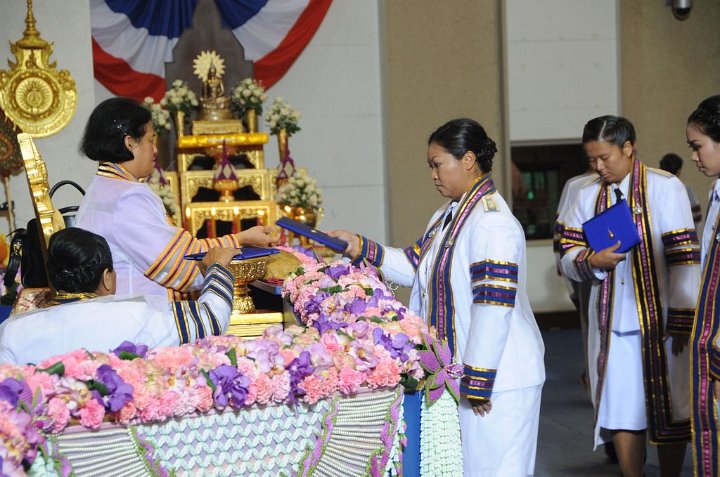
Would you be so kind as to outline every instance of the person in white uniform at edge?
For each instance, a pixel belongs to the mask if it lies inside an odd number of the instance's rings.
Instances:
[[[701,256],[703,266],[702,281],[699,294],[696,319],[692,337],[691,402],[693,409],[692,420],[694,475],[698,477],[714,477],[720,474],[720,465],[718,445],[720,438],[718,419],[720,412],[718,405],[720,398],[720,321],[718,301],[718,287],[720,283],[720,183],[717,179],[720,175],[720,94],[703,100],[688,118],[686,133],[687,142],[691,150],[691,159],[702,174],[716,179],[712,185],[706,219],[701,241],[702,245]]]
[[[440,194],[451,200],[432,215],[423,237],[405,249],[387,247],[347,231],[335,231],[330,234],[348,242],[346,256],[365,259],[382,270],[388,280],[412,288],[409,307],[437,329],[439,338],[448,340],[455,360],[463,365],[459,408],[465,476],[525,476],[534,474],[541,392],[545,377],[543,358],[544,346],[526,293],[526,256],[524,232],[505,201],[497,192],[490,173],[496,146],[479,123],[471,119],[455,119],[438,128],[428,139],[427,161],[433,182]]]
[[[117,295],[122,296],[149,295],[164,295],[174,298],[183,296],[177,293],[201,289],[203,280],[195,262],[183,259],[184,255],[205,251],[212,247],[238,248],[243,245],[266,246],[273,244],[269,227],[258,226],[238,233],[215,239],[197,239],[184,229],[172,225],[161,200],[143,181],[153,172],[156,149],[150,112],[135,101],[127,98],[112,98],[99,103],[88,120],[80,149],[90,159],[99,162],[98,170],[81,203],[76,219],[76,226],[101,235],[108,241],[112,252],[117,279]]]
[[[92,351],[107,352],[125,341],[150,346],[175,346],[208,336],[223,334],[229,325],[233,293],[233,275],[226,268],[237,250],[224,248],[212,248],[200,263],[205,275],[202,293],[197,301],[168,302],[166,296],[153,296],[122,298],[114,296],[116,280],[110,249],[105,239],[91,232],[77,228],[67,228],[54,233],[50,239],[47,264],[49,280],[58,291],[53,306],[13,316],[0,325],[0,362],[9,362],[17,364],[38,363],[47,358],[82,348]]]
[[[646,433],[652,444],[657,445],[662,477],[678,476],[681,471],[687,442],[690,438],[688,376],[689,369],[687,344],[693,325],[699,277],[699,247],[688,197],[683,184],[674,176],[661,170],[649,168],[635,158],[635,128],[627,119],[616,116],[603,116],[590,120],[584,127],[582,141],[587,158],[594,162],[600,178],[581,189],[574,208],[567,216],[561,242],[563,273],[575,280],[592,280],[589,313],[588,359],[591,394],[595,410],[595,446],[612,438],[623,477],[639,477],[643,475]],[[583,235],[582,224],[621,199],[626,199],[641,241],[627,253],[617,253],[620,242],[603,250],[591,250]]]

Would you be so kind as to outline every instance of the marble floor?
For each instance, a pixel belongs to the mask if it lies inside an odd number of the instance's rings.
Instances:
[[[582,348],[579,329],[556,329],[543,331],[546,349],[545,359],[547,376],[543,391],[535,477],[620,477],[619,466],[608,462],[602,449],[592,452],[592,433],[593,411],[588,397],[579,380],[583,365]],[[648,458],[645,471],[647,477],[659,477],[656,449],[649,445]],[[692,463],[689,452],[686,457],[682,476],[692,476]]]

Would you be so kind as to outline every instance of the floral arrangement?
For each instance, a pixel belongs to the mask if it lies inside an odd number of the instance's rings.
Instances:
[[[127,424],[160,422],[173,418],[212,410],[237,409],[257,404],[305,402],[311,404],[336,394],[352,395],[362,387],[376,388],[395,387],[404,373],[421,379],[422,373],[414,347],[427,331],[419,317],[408,317],[404,320],[383,322],[359,318],[338,331],[330,330],[322,334],[314,327],[291,326],[284,330],[279,326],[267,330],[261,339],[249,340],[228,336],[217,336],[179,347],[161,347],[148,351],[147,347],[126,342],[108,354],[80,350],[47,359],[36,366],[0,365],[0,384],[13,387],[9,393],[0,385],[0,424],[0,445],[0,456],[7,465],[16,467],[31,463],[44,438],[38,432],[59,433],[73,421],[89,429],[97,429],[106,420]],[[23,396],[23,404],[36,403],[19,412],[8,396]]]
[[[197,108],[199,103],[195,94],[192,90],[191,91],[184,80],[174,80],[171,89],[167,90],[159,105],[174,114],[180,111],[188,115]]]
[[[154,130],[157,136],[160,136],[168,132],[171,128],[170,112],[164,108],[159,104],[156,103],[152,97],[146,97],[141,105],[151,112],[151,118]]]
[[[174,216],[176,211],[175,208],[176,201],[168,180],[165,175],[164,171],[160,166],[156,160],[155,162],[153,170],[146,182],[149,188],[160,197],[167,213],[170,217]]]
[[[265,116],[265,122],[271,133],[276,135],[283,128],[289,137],[300,130],[299,123],[300,113],[292,108],[280,97],[276,97],[273,102],[270,109]]]
[[[253,110],[262,115],[263,104],[267,98],[264,88],[260,82],[251,78],[246,78],[238,83],[231,91],[231,106],[233,110],[238,117],[244,116],[248,110]]]
[[[293,308],[306,326],[271,327],[261,337],[251,341],[231,336],[215,336],[177,347],[160,347],[150,350],[144,345],[125,342],[108,353],[79,350],[46,359],[36,366],[0,364],[0,467],[6,475],[28,467],[44,448],[45,434],[62,432],[69,424],[78,424],[90,429],[98,429],[105,420],[123,424],[160,422],[188,415],[276,403],[313,403],[337,395],[353,395],[363,388],[392,388],[401,383],[416,390],[429,372],[434,388],[451,385],[448,378],[454,375],[448,352],[432,335],[422,320],[396,301],[374,267],[359,268],[343,262],[326,264],[305,260],[302,267],[286,281],[283,294],[293,302]],[[63,476],[70,473],[69,465],[56,457],[53,465]]]
[[[294,207],[300,207],[308,209],[317,209],[321,205],[323,200],[322,193],[318,187],[316,181],[308,176],[305,172],[300,171],[289,178],[287,182],[278,189],[276,200],[279,204]]]

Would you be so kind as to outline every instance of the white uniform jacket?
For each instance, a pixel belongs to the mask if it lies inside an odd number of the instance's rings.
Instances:
[[[674,176],[660,170],[648,168],[638,160],[633,160],[631,171],[618,185],[630,208],[641,242],[626,254],[627,258],[611,271],[594,270],[588,263],[595,251],[589,248],[582,231],[582,224],[617,201],[613,187],[598,179],[581,190],[575,206],[565,222],[561,245],[563,274],[576,281],[593,280],[589,306],[589,326],[588,359],[591,394],[596,412],[595,443],[602,443],[597,417],[604,384],[606,366],[612,332],[627,333],[639,332],[641,336],[648,429],[650,441],[657,444],[688,441],[689,437],[688,349],[676,357],[670,351],[672,340],[667,339],[667,333],[689,335],[693,325],[699,277],[699,247],[685,186]]]
[[[385,247],[362,237],[363,257],[380,268],[388,280],[412,288],[409,308],[437,328],[438,336],[447,339],[456,360],[463,365],[464,373],[461,383],[461,394],[468,399],[488,399],[493,391],[515,390],[539,385],[544,383],[543,342],[527,297],[525,243],[523,230],[494,186],[489,176],[485,174],[459,202],[445,205],[433,215],[423,237],[407,249]],[[443,224],[449,207],[455,210],[451,222],[443,230]]]
[[[115,348],[125,340],[150,346],[174,346],[195,341],[206,336],[222,334],[227,329],[232,308],[233,278],[230,271],[215,263],[208,268],[201,294],[197,301],[184,301],[168,302],[166,297],[156,296],[144,296],[123,299],[111,296],[71,302],[12,316],[0,325],[0,362],[8,362],[17,364],[38,363],[50,357],[83,348],[92,351],[106,352]]]
[[[122,297],[145,295],[168,295],[168,289],[180,292],[196,290],[202,286],[202,277],[195,262],[183,259],[185,255],[208,250],[211,246],[239,247],[240,243],[234,236],[230,235],[217,239],[196,239],[188,232],[171,224],[161,200],[146,184],[136,179],[119,164],[101,163],[97,173],[87,190],[78,212],[76,226],[103,236],[109,244],[117,277],[117,296]]]

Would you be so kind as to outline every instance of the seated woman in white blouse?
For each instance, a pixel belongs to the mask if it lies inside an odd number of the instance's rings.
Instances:
[[[126,340],[151,346],[172,346],[190,342],[211,335],[221,335],[227,328],[232,308],[233,276],[226,268],[237,250],[213,247],[200,264],[205,276],[201,295],[197,301],[182,301],[168,302],[164,296],[143,296],[123,299],[115,297],[116,281],[111,252],[106,240],[98,235],[79,228],[68,228],[57,232],[51,237],[48,254],[48,273],[50,282],[58,292],[55,300],[56,306],[13,316],[0,325],[0,362],[9,362],[18,364],[37,363],[49,357],[82,348],[92,351],[107,352]]]

